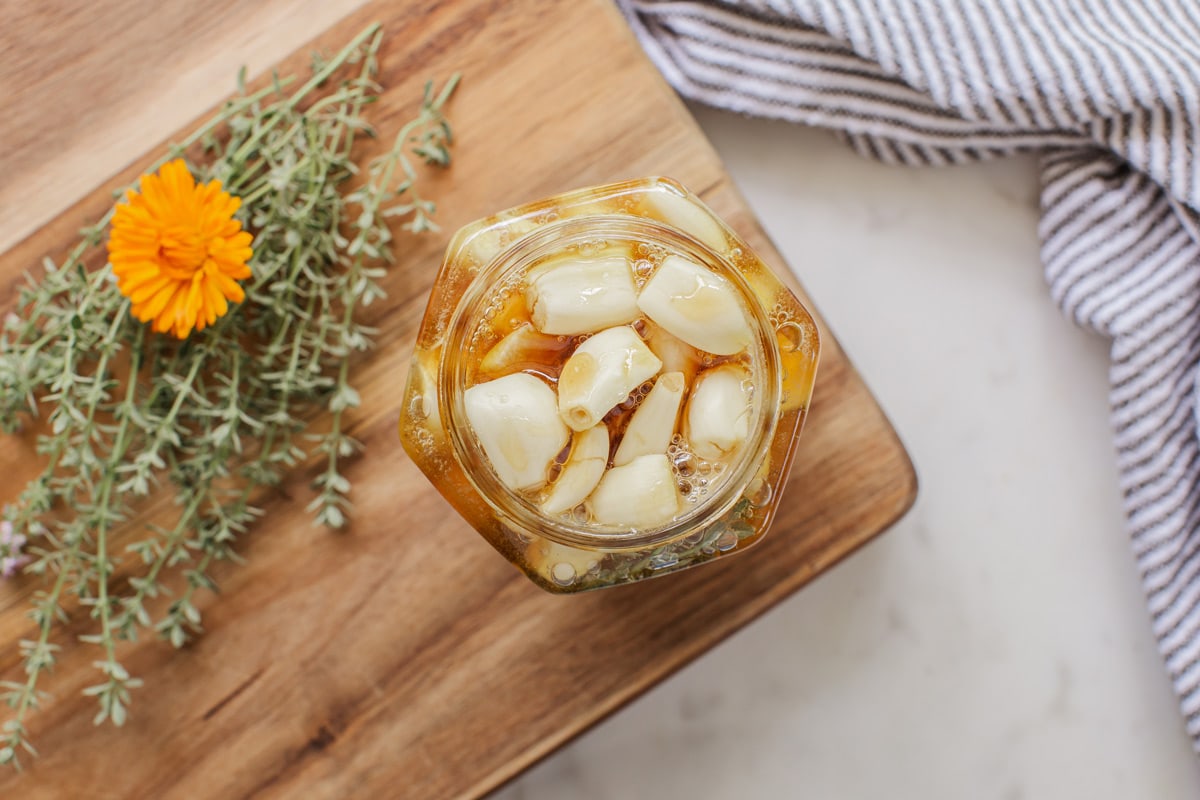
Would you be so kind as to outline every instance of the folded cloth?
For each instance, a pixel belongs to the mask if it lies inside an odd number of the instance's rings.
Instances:
[[[887,162],[915,165],[948,164],[1026,151],[1039,152],[1041,176],[1041,254],[1052,297],[1074,322],[1112,338],[1111,411],[1128,526],[1160,647],[1195,747],[1200,751],[1200,443],[1197,438],[1197,364],[1200,358],[1200,7],[1194,0],[727,0],[617,0],[651,58],[680,93],[697,101],[748,114],[834,128],[859,152]]]

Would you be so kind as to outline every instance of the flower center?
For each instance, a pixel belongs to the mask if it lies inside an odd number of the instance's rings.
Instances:
[[[180,225],[168,228],[161,233],[159,241],[159,254],[164,272],[173,279],[186,281],[192,279],[197,270],[201,268],[208,256],[207,243],[193,227]]]

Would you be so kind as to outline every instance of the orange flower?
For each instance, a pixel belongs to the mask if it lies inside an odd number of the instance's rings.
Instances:
[[[233,216],[242,200],[223,191],[219,180],[198,185],[181,158],[165,164],[158,173],[141,176],[141,193],[129,189],[126,202],[116,206],[107,250],[121,293],[132,301],[132,314],[143,323],[153,320],[153,329],[161,334],[169,331],[182,340],[194,329],[202,330],[228,311],[228,301],[241,302],[246,294],[236,281],[250,277],[251,236]]]

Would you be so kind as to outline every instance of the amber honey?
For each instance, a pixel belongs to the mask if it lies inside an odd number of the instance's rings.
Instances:
[[[747,548],[763,535],[777,504],[811,395],[819,344],[813,319],[794,296],[737,236],[683,188],[666,179],[649,179],[574,193],[512,210],[463,228],[451,243],[422,325],[406,390],[400,435],[409,453],[447,499],[495,547],[543,588],[558,592],[596,588],[663,574]],[[463,398],[471,391],[520,372],[557,392],[573,357],[594,333],[554,334],[536,330],[529,303],[530,278],[565,260],[627,263],[639,298],[670,256],[698,264],[732,286],[751,333],[743,350],[721,356],[687,344],[645,313],[621,322],[662,363],[652,378],[636,384],[597,421],[607,439],[604,477],[619,467],[614,463],[630,426],[663,374],[680,373],[684,387],[683,410],[706,376],[720,374],[727,385],[735,379],[745,396],[745,438],[725,457],[700,457],[689,439],[688,421],[704,424],[682,410],[663,452],[679,502],[674,512],[650,525],[623,525],[597,518],[591,499],[556,513],[544,513],[546,500],[562,480],[581,432],[569,431],[569,440],[549,457],[531,486],[509,486],[469,421]]]

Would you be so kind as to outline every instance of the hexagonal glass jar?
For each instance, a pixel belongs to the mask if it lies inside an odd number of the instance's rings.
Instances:
[[[756,543],[766,532],[780,499],[811,396],[819,352],[818,332],[810,313],[739,237],[695,196],[672,179],[655,177],[575,191],[508,210],[465,226],[454,235],[435,283],[418,335],[403,401],[400,434],[405,450],[443,496],[492,546],[542,588],[553,593],[572,593],[655,577],[736,553]],[[667,255],[676,253],[723,276],[734,286],[755,335],[746,355],[752,379],[749,435],[727,464],[710,465],[691,456],[684,438],[676,433],[669,454],[683,507],[673,520],[649,530],[602,527],[582,517],[583,506],[558,517],[540,513],[535,497],[509,489],[498,478],[467,422],[462,393],[478,380],[479,361],[499,339],[530,319],[519,289],[523,275],[540,260],[576,254],[584,257],[615,248],[629,256],[639,288]],[[533,370],[538,378],[554,385],[553,371]],[[699,352],[698,371],[717,361]],[[582,338],[559,337],[567,351]],[[632,408],[639,398],[636,392],[623,404]]]

